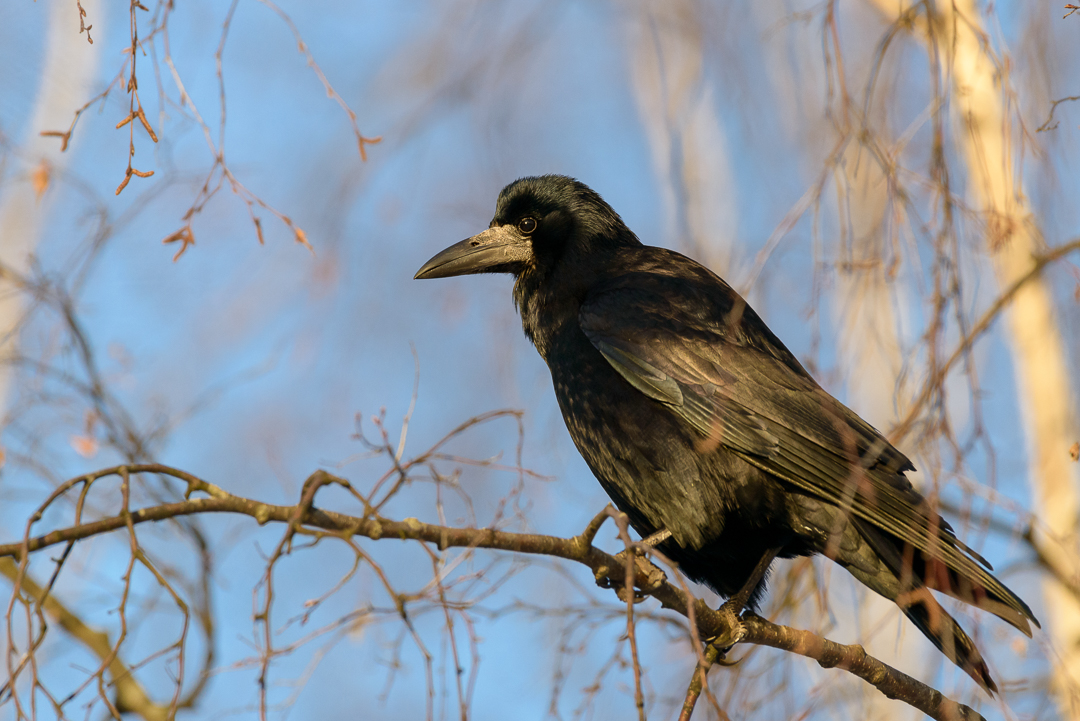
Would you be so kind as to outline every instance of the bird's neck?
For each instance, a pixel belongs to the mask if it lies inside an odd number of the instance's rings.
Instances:
[[[516,278],[514,289],[514,301],[521,317],[524,332],[545,360],[555,338],[561,333],[578,331],[578,315],[589,285],[565,274],[556,272],[545,274],[527,271]]]
[[[515,278],[514,300],[521,316],[524,332],[546,361],[553,340],[563,333],[577,334],[585,341],[578,320],[579,312],[590,290],[619,270],[618,258],[628,253],[632,254],[642,247],[640,241],[623,225],[623,232],[611,238],[593,238],[588,244],[579,238],[566,244],[566,249],[558,258],[532,263]]]

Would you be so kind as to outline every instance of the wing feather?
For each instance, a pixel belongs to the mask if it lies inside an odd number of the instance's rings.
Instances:
[[[759,468],[812,495],[823,498],[941,562],[961,578],[960,585],[973,583],[994,599],[980,600],[970,587],[938,589],[990,609],[1030,636],[1029,618],[1034,619],[1027,605],[987,571],[989,564],[959,540],[948,525],[902,475],[913,467],[910,461],[873,428],[819,387],[777,339],[773,348],[741,342],[744,337],[761,337],[761,333],[739,333],[743,324],[760,324],[769,338],[775,338],[747,307],[734,324],[727,318],[688,313],[672,304],[677,294],[655,293],[626,282],[591,293],[579,312],[580,329],[614,369],[636,389],[669,409],[703,437],[703,442],[724,446]]]

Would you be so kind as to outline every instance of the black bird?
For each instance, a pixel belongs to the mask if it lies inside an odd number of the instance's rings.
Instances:
[[[435,255],[414,277],[437,278],[476,273],[510,273],[516,278],[513,294],[526,333],[548,365],[564,420],[575,444],[609,496],[647,542],[653,543],[690,577],[730,599],[723,609],[731,615],[754,609],[763,594],[767,569],[774,559],[824,554],[841,565],[863,584],[891,601],[947,656],[990,693],[998,690],[977,647],[926,589],[938,591],[993,613],[1031,637],[1030,621],[1039,626],[1028,605],[990,573],[991,565],[957,538],[951,528],[904,476],[914,465],[881,434],[821,388],[741,296],[717,275],[680,253],[644,245],[597,193],[572,178],[551,175],[519,179],[502,190],[490,228]]]

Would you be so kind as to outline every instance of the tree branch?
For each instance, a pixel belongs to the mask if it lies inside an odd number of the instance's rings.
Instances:
[[[271,522],[294,525],[298,516],[306,534],[331,534],[346,538],[360,536],[376,541],[384,539],[411,540],[434,544],[440,549],[451,547],[491,549],[557,557],[589,566],[598,582],[616,588],[626,583],[626,563],[590,544],[598,525],[591,522],[582,534],[568,539],[538,534],[506,532],[487,528],[458,528],[424,523],[413,517],[398,521],[377,517],[358,517],[314,508],[309,497],[314,484],[305,484],[304,498],[295,507],[269,504],[233,495],[190,474],[159,464],[136,464],[105,469],[67,482],[71,488],[86,478],[100,479],[112,475],[155,473],[183,481],[188,487],[188,495],[199,491],[209,496],[153,506],[61,529],[0,546],[0,556],[21,561],[24,555],[61,543],[68,543],[145,523],[196,514],[229,513],[250,516],[261,525]],[[741,618],[747,630],[741,642],[773,647],[813,659],[824,668],[840,668],[866,681],[890,698],[900,700],[939,721],[974,721],[983,719],[975,710],[951,700],[938,691],[866,654],[860,645],[842,645],[806,631],[775,624],[751,613]],[[693,620],[700,637],[709,639],[727,631],[722,615],[688,592],[651,574],[634,580],[640,592],[658,599],[663,606]]]
[[[186,707],[179,703],[175,709],[168,704],[155,703],[118,655],[113,653],[113,645],[107,633],[90,627],[79,617],[27,575],[19,576],[19,570],[11,558],[0,558],[0,574],[19,586],[25,593],[40,603],[47,614],[63,629],[107,665],[109,675],[116,690],[116,708],[122,712],[137,714],[147,721],[164,721],[175,716],[176,708]]]
[[[1039,276],[1045,267],[1073,252],[1080,250],[1080,237],[1033,257],[1031,268],[1003,291],[983,314],[957,346],[953,352],[932,377],[927,379],[920,394],[911,404],[904,419],[894,427],[888,435],[891,442],[898,443],[912,428],[915,422],[936,391],[940,389],[946,377],[953,367],[970,349],[978,338],[987,331],[993,322],[1009,304],[1025,284]]]

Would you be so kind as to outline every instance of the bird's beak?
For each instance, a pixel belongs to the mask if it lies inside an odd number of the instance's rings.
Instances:
[[[452,245],[434,256],[416,272],[414,279],[442,278],[483,272],[512,271],[513,266],[526,261],[532,256],[531,242],[511,225],[503,225],[493,227],[473,237]]]

